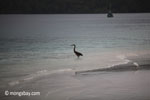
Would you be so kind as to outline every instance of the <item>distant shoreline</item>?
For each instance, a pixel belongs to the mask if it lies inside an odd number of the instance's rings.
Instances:
[[[49,14],[45,13],[0,13],[0,15],[68,15],[66,14],[70,15],[74,14],[72,15],[79,14],[108,14],[106,13],[47,13]],[[129,13],[113,13],[116,14],[149,14],[150,12],[137,12],[139,13],[135,12],[131,13],[133,12]]]

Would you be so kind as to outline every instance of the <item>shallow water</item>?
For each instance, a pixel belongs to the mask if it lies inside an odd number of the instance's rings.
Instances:
[[[25,90],[33,91],[35,90],[41,92],[41,96],[29,97],[22,97],[22,99],[36,99],[69,100],[83,100],[92,99],[110,100],[110,98],[113,100],[132,100],[130,99],[141,100],[141,98],[147,100],[149,97],[148,93],[149,81],[147,78],[149,76],[150,40],[150,14],[115,14],[115,18],[106,18],[106,14],[81,14],[49,15],[0,15],[0,63],[0,94],[2,99],[20,99],[15,96],[5,97],[2,93],[6,90],[14,90],[18,91]],[[83,52],[83,57],[78,58],[73,53],[73,47],[69,46],[72,44],[77,44],[77,51]],[[132,77],[136,80],[131,81],[126,78],[137,72],[140,72],[135,76]],[[108,78],[109,81],[116,85],[109,84],[102,78]],[[147,76],[142,82],[136,77],[143,77]],[[122,82],[125,78],[126,82],[124,87],[121,87]],[[115,95],[112,91],[117,91]],[[127,86],[127,90],[121,90],[126,89],[125,86]],[[144,90],[147,91],[145,94]],[[103,83],[102,85],[98,83]],[[104,89],[108,89],[108,91]]]

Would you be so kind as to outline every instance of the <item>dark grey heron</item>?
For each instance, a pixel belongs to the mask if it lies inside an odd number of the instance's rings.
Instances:
[[[78,58],[81,56],[83,56],[83,54],[79,52],[76,51],[76,46],[77,45],[73,44],[70,46],[74,46],[73,50],[75,54]]]

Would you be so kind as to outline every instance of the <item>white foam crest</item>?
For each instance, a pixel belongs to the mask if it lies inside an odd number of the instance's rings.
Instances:
[[[139,67],[139,64],[136,62],[134,62],[128,59],[127,58],[125,55],[121,55],[117,56],[117,57],[123,60],[127,63],[132,62],[134,66],[135,65],[137,67]],[[131,53],[128,55],[133,56],[138,56],[138,55],[134,53]]]
[[[139,64],[137,62],[133,62],[133,64],[137,67],[139,67]]]
[[[124,64],[126,64],[130,62],[134,63],[132,64],[135,65],[137,67],[139,67],[139,64],[136,62],[134,62],[128,59],[127,58],[125,55],[118,55],[120,56],[116,56],[119,58],[123,60],[124,60]],[[136,54],[130,54],[131,57],[131,55],[134,56],[139,56]]]
[[[126,56],[124,55],[118,55],[117,58],[122,59],[126,59]]]
[[[116,57],[120,59],[124,62],[123,63],[119,63],[119,65],[122,64],[126,64],[132,61],[128,59],[127,58],[125,55],[119,55]],[[117,65],[118,65],[118,64],[117,63]]]
[[[61,69],[57,70],[50,71],[46,70],[43,70],[39,71],[34,74],[31,74],[30,77],[27,77],[26,80],[30,80],[37,77],[42,76],[54,74],[57,74],[66,72],[73,71],[72,69]]]
[[[20,83],[19,81],[13,81],[9,83],[7,83],[11,86],[12,86],[16,85]]]
[[[109,68],[115,66],[121,65],[123,64],[127,64],[132,61],[128,59],[127,58],[125,55],[121,54],[121,55],[116,56],[119,60],[120,61],[114,64],[106,66],[108,67],[106,68]]]

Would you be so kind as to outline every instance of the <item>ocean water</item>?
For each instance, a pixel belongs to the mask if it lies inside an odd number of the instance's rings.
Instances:
[[[16,96],[8,96],[4,95],[6,90],[13,91],[38,91],[42,94],[39,96],[23,96],[21,99],[42,100],[100,100],[133,100],[146,100],[150,99],[149,93],[150,87],[149,71],[150,67],[150,13],[140,13],[138,14],[115,14],[115,18],[107,18],[105,14],[71,14],[37,15],[0,15],[0,86],[0,98],[5,100],[10,99],[18,100],[20,97]],[[76,50],[83,53],[83,57],[78,58],[74,55],[72,44],[76,44]]]

